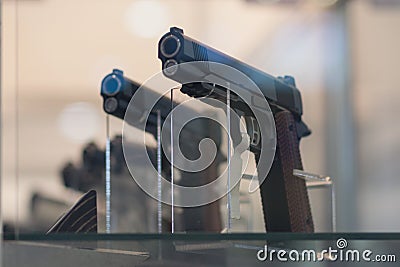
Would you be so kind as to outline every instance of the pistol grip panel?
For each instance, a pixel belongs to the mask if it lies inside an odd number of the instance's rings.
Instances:
[[[293,169],[302,169],[302,164],[299,149],[299,141],[296,132],[296,127],[293,116],[289,111],[282,111],[275,114],[275,121],[277,136],[277,148],[273,164],[267,177],[261,185],[260,190],[264,214],[265,227],[268,232],[314,232],[314,228],[310,205],[305,180],[298,178],[293,175]],[[257,165],[260,158],[256,157]]]

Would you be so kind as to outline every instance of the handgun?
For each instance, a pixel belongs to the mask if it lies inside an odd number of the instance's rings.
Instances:
[[[300,91],[296,87],[295,80],[291,76],[275,77],[253,67],[187,36],[180,28],[172,27],[169,32],[162,36],[158,44],[158,57],[162,63],[163,74],[170,79],[182,84],[181,92],[195,98],[212,98],[227,103],[227,88],[219,84],[204,82],[195,82],[184,84],[188,76],[195,81],[203,81],[212,75],[216,76],[226,84],[235,83],[230,77],[222,77],[209,66],[206,62],[213,62],[226,65],[240,71],[255,83],[270,106],[274,118],[276,131],[276,150],[271,168],[265,180],[259,176],[261,198],[265,225],[267,232],[314,232],[314,227],[306,185],[304,180],[298,178],[293,175],[293,169],[303,169],[299,149],[299,142],[302,137],[308,136],[311,132],[307,126],[302,120],[302,104]],[[249,106],[236,94],[232,92],[232,108],[240,117],[244,117],[250,142],[249,151],[254,152],[258,173],[263,162],[259,162],[261,149],[260,127],[266,127],[259,124]],[[198,67],[184,68],[180,64],[199,61]],[[232,135],[239,136],[239,127],[233,128]],[[238,84],[241,90],[245,91],[250,89]]]
[[[141,85],[125,76],[122,70],[114,69],[112,72],[104,77],[101,84],[101,95],[103,98],[103,108],[105,112],[111,115],[123,120],[127,112],[135,112],[135,118],[142,118],[148,115],[144,130],[157,138],[157,112],[160,111],[161,123],[163,125],[173,107],[179,104],[166,96],[162,96],[148,88],[143,87],[147,96],[151,95],[150,99],[160,99],[150,111],[150,105],[144,98],[140,105],[132,106],[128,106],[131,99],[138,91]],[[190,127],[184,127],[180,133],[181,140],[180,147],[185,155],[190,158],[198,158],[200,155],[198,149],[199,142],[205,137],[212,138],[218,147],[221,143],[221,131],[216,124],[211,121],[198,119],[191,121]],[[183,222],[181,227],[183,231],[200,231],[217,232],[221,231],[221,219],[218,201],[217,201],[202,207],[183,208]],[[210,167],[198,173],[186,172],[181,170],[181,176],[180,183],[186,186],[193,186],[209,182],[208,179],[216,176],[219,164],[223,162],[223,158],[220,154],[212,163]],[[166,179],[170,177],[171,173],[171,169],[170,164],[163,148],[161,154],[163,175]],[[137,128],[139,123],[130,119],[124,121]],[[188,107],[184,107],[184,112],[193,113],[199,113]],[[156,162],[152,162],[155,168]]]

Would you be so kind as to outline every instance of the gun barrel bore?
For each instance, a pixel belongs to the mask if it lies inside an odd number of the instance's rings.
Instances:
[[[173,59],[170,59],[165,62],[163,67],[163,71],[166,76],[170,76],[174,75],[177,71],[178,69],[178,65],[177,61]]]
[[[174,57],[179,51],[181,47],[181,43],[179,39],[175,36],[173,35],[169,35],[162,40],[160,45],[161,53],[163,56],[168,57]]]
[[[107,98],[104,103],[104,110],[108,113],[112,113],[116,111],[118,107],[118,102],[116,98],[112,97],[108,98]]]
[[[110,96],[116,95],[121,89],[122,85],[122,83],[115,74],[108,76],[103,80],[102,85],[102,91],[105,95]]]

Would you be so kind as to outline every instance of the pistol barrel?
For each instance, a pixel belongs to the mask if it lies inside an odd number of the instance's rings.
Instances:
[[[278,78],[272,76],[234,58],[206,45],[199,42],[185,35],[181,29],[174,27],[159,40],[159,52],[158,56],[162,63],[162,67],[166,76],[178,82],[183,81],[183,77],[187,77],[191,75],[198,75],[204,73],[203,77],[190,77],[198,80],[209,74],[215,74],[208,66],[207,62],[212,62],[224,64],[234,68],[240,71],[249,77],[259,88],[267,100],[270,104],[279,106],[290,111],[297,117],[302,116],[302,105],[300,91],[295,87],[294,79],[290,77]],[[181,70],[178,64],[188,62],[193,62],[195,61],[202,61],[205,63],[198,65],[203,69],[196,71],[196,73],[185,70]],[[220,77],[229,82],[231,82],[229,77]]]

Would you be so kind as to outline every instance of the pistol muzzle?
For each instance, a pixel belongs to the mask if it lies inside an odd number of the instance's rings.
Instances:
[[[122,90],[124,81],[123,74],[122,70],[114,69],[112,73],[108,74],[102,81],[101,86],[101,93],[104,95],[109,96],[113,96],[117,94]]]
[[[173,57],[177,55],[181,48],[181,42],[179,39],[179,38],[172,34],[165,36],[161,41],[160,45],[160,49],[161,55],[167,58],[169,58]]]

